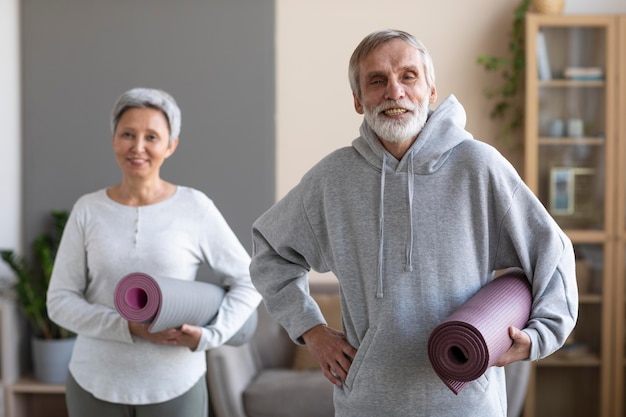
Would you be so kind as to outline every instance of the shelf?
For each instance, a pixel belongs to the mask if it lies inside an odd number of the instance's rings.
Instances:
[[[565,229],[564,231],[574,244],[599,244],[604,243],[610,238],[608,234],[601,230],[591,230],[569,229]]]
[[[65,394],[65,386],[56,384],[45,384],[40,382],[36,380],[32,377],[22,377],[15,383],[8,386],[7,388],[16,393],[27,393],[56,394]]]
[[[542,80],[538,81],[538,86],[541,88],[568,88],[573,87],[577,88],[582,87],[590,87],[595,88],[604,87],[607,83],[603,80],[579,80],[557,79],[551,80]]]
[[[605,145],[605,139],[602,137],[538,137],[538,145],[556,145],[560,146],[565,145],[574,145],[579,146],[583,145],[596,146],[601,146]]]
[[[601,361],[599,357],[594,355],[587,355],[582,357],[576,358],[559,357],[558,352],[546,358],[540,360],[536,362],[537,366],[546,367],[598,367],[601,365]]]
[[[524,413],[525,417],[565,416],[570,417],[603,416],[624,417],[624,379],[626,372],[614,372],[622,368],[619,362],[626,355],[623,351],[626,309],[624,299],[626,276],[626,168],[621,172],[625,153],[618,131],[618,114],[625,114],[617,106],[620,93],[622,102],[626,104],[626,87],[619,92],[618,74],[622,71],[616,64],[621,61],[626,67],[626,19],[610,15],[544,15],[526,14],[525,29],[526,40],[525,105],[525,181],[550,212],[572,242],[578,263],[579,309],[578,321],[567,345],[548,357],[533,363],[533,379],[528,391]],[[589,78],[570,78],[565,69],[600,69],[586,72]],[[622,24],[622,43],[618,43],[617,30]]]
[[[5,403],[6,417],[67,417],[67,410],[65,402],[65,385],[45,384],[40,382],[29,376],[19,378],[16,383],[5,386]]]
[[[579,294],[579,303],[582,304],[598,304],[602,303],[603,299],[603,296],[598,294],[581,294],[583,293]]]

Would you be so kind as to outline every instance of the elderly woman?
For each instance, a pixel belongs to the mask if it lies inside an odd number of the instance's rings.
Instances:
[[[78,335],[71,360],[66,395],[70,417],[111,417],[121,416],[172,417],[205,417],[208,407],[208,394],[204,376],[206,370],[205,351],[223,344],[236,333],[253,313],[260,302],[260,296],[251,284],[248,270],[250,258],[212,201],[201,191],[167,182],[160,177],[160,169],[166,159],[173,155],[178,145],[181,120],[180,111],[174,99],[163,90],[136,88],[124,93],[115,104],[112,114],[112,147],[122,175],[120,183],[83,196],[74,204],[58,252],[49,288],[47,304],[50,318]],[[127,274],[135,271],[193,281],[202,262],[206,264],[229,290],[224,298],[215,321],[205,327],[186,324],[156,333],[149,333],[147,325],[127,322],[116,312],[113,296],[117,282]]]

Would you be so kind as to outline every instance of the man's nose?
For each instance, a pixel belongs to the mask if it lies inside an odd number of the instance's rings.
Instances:
[[[402,99],[405,94],[404,86],[397,80],[390,80],[387,85],[386,95],[386,99],[395,100]]]

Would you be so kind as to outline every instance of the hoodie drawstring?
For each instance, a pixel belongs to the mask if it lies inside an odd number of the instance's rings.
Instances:
[[[384,248],[384,197],[385,193],[386,165],[386,156],[383,152],[381,172],[380,195],[379,220],[379,242],[378,265],[378,278],[376,296],[378,298],[384,298],[384,293],[383,287],[384,282],[383,278]],[[407,180],[408,216],[408,234],[406,248],[406,256],[405,271],[409,272],[413,271],[412,259],[413,251],[413,232],[414,228],[412,215],[413,211],[414,181],[414,170],[413,155],[409,155],[409,160]]]
[[[414,180],[414,168],[413,157],[412,152],[409,156],[409,165],[407,182],[408,204],[409,205],[408,216],[409,229],[408,240],[406,250],[406,260],[405,271],[409,272],[413,271],[412,259],[413,245],[413,219],[412,215],[413,211]]]
[[[380,194],[379,221],[379,245],[378,268],[378,279],[376,297],[382,299],[384,295],[383,290],[383,255],[384,217],[384,199],[386,168],[386,156],[383,152],[381,173]]]

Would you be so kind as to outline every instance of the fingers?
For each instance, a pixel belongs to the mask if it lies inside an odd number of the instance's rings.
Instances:
[[[307,347],[313,356],[317,361],[326,378],[334,385],[341,386],[343,382],[346,378],[356,351],[346,340],[343,333],[323,325],[319,325],[306,332],[302,336],[305,341]]]
[[[325,370],[325,374],[328,380],[335,385],[341,386],[346,379],[356,352],[354,348],[344,340],[340,344],[338,349],[333,350],[331,357],[328,361],[328,365],[321,369]]]
[[[342,380],[346,377],[341,377],[336,373],[329,368],[325,369],[327,370],[323,370],[324,376],[333,384],[337,386],[341,386],[342,384]]]
[[[523,331],[512,326],[507,330],[512,341],[512,345],[494,364],[494,366],[504,366],[510,363],[517,361],[528,359],[530,355],[531,344],[530,337]]]

